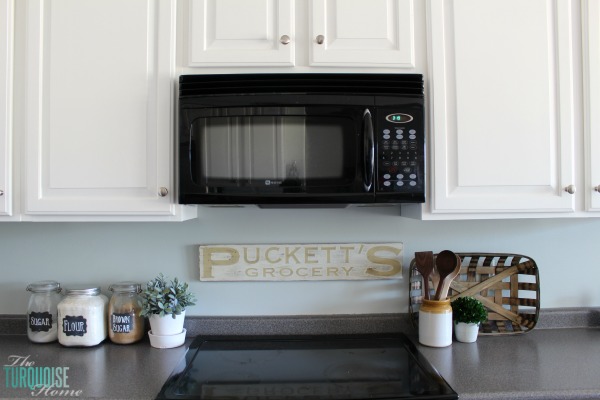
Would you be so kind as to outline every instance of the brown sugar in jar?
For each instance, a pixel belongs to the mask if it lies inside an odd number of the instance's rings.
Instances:
[[[141,291],[141,285],[133,282],[121,282],[112,285],[108,288],[113,292],[108,305],[108,336],[111,341],[118,344],[127,344],[134,343],[142,339],[145,333],[144,324],[144,318],[140,316],[141,306],[138,295]]]

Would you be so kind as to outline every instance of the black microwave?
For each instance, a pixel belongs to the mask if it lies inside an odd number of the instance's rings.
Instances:
[[[423,78],[421,74],[296,73],[242,74],[182,75],[179,80],[178,175],[178,198],[180,204],[286,206],[344,206],[352,204],[397,203],[417,203],[425,201],[425,144]]]

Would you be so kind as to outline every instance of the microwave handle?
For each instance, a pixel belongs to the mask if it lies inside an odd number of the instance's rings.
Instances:
[[[374,132],[371,113],[369,109],[365,109],[363,115],[363,124],[364,146],[364,152],[365,156],[364,163],[363,185],[366,192],[370,191],[373,185],[375,154]]]

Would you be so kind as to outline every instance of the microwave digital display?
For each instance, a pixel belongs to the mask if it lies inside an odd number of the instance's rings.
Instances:
[[[400,113],[396,113],[394,114],[390,114],[386,116],[386,120],[393,123],[407,123],[413,120],[413,118],[411,115]]]

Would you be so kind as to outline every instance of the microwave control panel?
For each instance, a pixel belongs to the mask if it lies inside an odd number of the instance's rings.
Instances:
[[[422,114],[407,112],[397,112],[391,111],[378,114],[374,135],[375,135],[377,163],[376,173],[377,191],[390,193],[399,192],[416,193],[424,191],[424,131]]]

